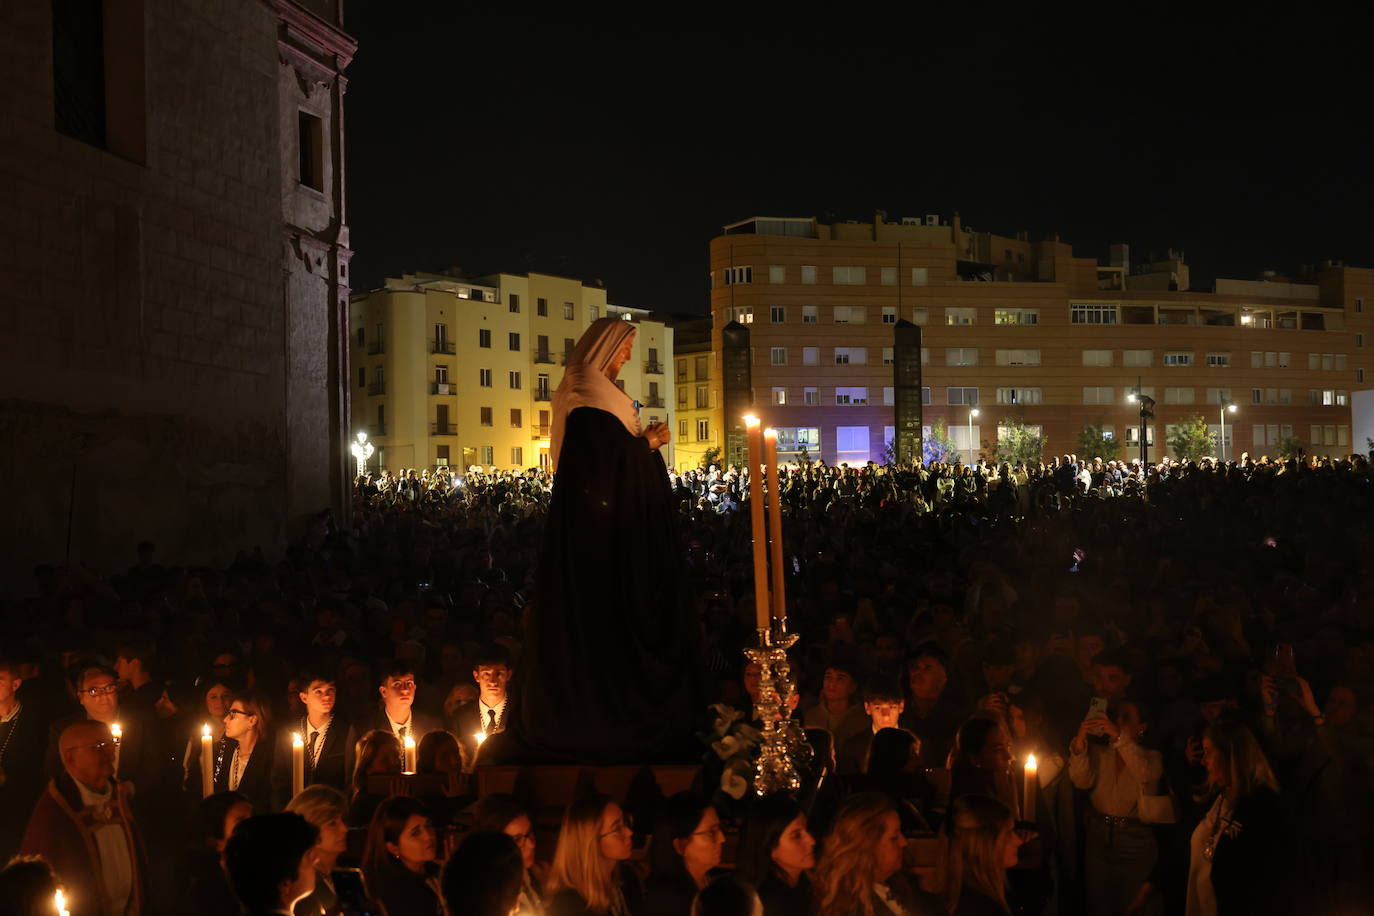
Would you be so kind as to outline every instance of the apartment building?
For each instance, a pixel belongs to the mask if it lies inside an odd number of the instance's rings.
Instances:
[[[1313,453],[1341,453],[1365,447],[1352,436],[1352,393],[1369,387],[1374,271],[1329,262],[1294,280],[1268,272],[1259,280],[1218,280],[1211,292],[1193,291],[1181,252],[1133,264],[1127,246],[1113,246],[1108,264],[1081,257],[1055,235],[1041,241],[972,230],[957,216],[892,219],[880,212],[871,221],[825,224],[813,218],[758,217],[732,224],[710,243],[712,353],[720,359],[725,326],[736,321],[750,332],[749,381],[754,411],[779,430],[783,455],[821,457],[830,462],[880,460],[893,435],[894,329],[899,319],[922,327],[922,421],[925,433],[940,419],[966,460],[988,451],[1012,417],[1040,430],[1048,454],[1074,452],[1084,425],[1101,423],[1131,457],[1140,454],[1138,409],[1127,397],[1138,389],[1157,402],[1145,432],[1150,460],[1164,456],[1171,427],[1198,413],[1208,419],[1225,455],[1272,452],[1284,437],[1297,437]],[[728,442],[739,418],[722,417]],[[714,389],[725,386],[719,365],[712,367]]]
[[[674,397],[674,380],[666,366],[673,347],[672,328],[650,318],[647,310],[610,304],[601,285],[544,274],[497,274],[470,279],[454,274],[418,273],[387,280],[383,287],[351,300],[354,430],[367,432],[376,449],[369,465],[387,470],[480,466],[503,469],[548,467],[553,393],[560,383],[567,354],[590,323],[602,317],[619,316],[638,325],[633,359],[620,372],[620,386],[640,403],[642,423],[671,422],[669,407]]]
[[[713,383],[716,360],[712,348],[712,318],[680,319],[673,322],[675,346],[673,357],[676,392],[676,423],[674,431],[678,468],[684,470],[703,466],[710,451],[722,449],[721,426],[722,411],[717,381]]]

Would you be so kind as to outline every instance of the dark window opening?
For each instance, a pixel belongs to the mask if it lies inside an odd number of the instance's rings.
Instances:
[[[324,191],[324,171],[322,119],[302,111],[298,113],[299,183],[318,191]]]
[[[105,80],[103,0],[52,0],[52,39],[54,90],[54,124],[57,131],[80,141],[102,148],[107,146]]]

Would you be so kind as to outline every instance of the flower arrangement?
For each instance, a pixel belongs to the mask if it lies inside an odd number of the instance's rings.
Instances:
[[[698,734],[711,751],[707,755],[707,763],[714,763],[712,756],[720,762],[721,770],[718,791],[736,801],[742,800],[752,787],[762,736],[759,730],[744,720],[744,713],[725,704],[714,704],[710,707],[715,715],[712,730]]]

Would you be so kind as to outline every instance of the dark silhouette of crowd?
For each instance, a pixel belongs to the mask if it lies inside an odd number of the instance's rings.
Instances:
[[[322,512],[283,557],[245,550],[223,569],[162,565],[156,545],[141,543],[128,570],[104,577],[74,565],[38,567],[31,582],[13,584],[0,631],[0,863],[0,900],[47,913],[60,886],[73,913],[359,912],[537,914],[1111,914],[1366,913],[1374,893],[1374,477],[1365,456],[1141,465],[1064,456],[1028,465],[834,466],[808,461],[782,472],[787,602],[800,700],[794,712],[813,749],[796,795],[755,798],[747,785],[757,729],[758,671],[743,664],[754,626],[748,472],[734,467],[669,472],[708,679],[719,709],[738,711],[714,737],[704,709],[698,788],[647,803],[586,792],[553,813],[521,796],[477,792],[485,738],[502,730],[521,679],[521,649],[552,480],[545,472],[450,471],[359,477],[348,521]]]

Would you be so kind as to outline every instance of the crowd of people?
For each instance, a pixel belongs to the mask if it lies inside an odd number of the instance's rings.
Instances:
[[[1374,896],[1374,482],[1365,456],[1274,462],[1245,456],[1233,462],[1139,464],[1058,458],[1031,466],[798,466],[782,474],[788,612],[801,698],[794,713],[815,750],[796,798],[734,792],[721,763],[729,748],[704,744],[702,789],[630,811],[628,799],[581,796],[562,812],[556,835],[536,841],[551,815],[514,796],[473,794],[485,737],[504,731],[516,690],[552,477],[544,472],[411,473],[359,481],[347,524],[325,513],[281,559],[244,551],[223,569],[163,566],[147,542],[126,572],[103,578],[75,566],[38,568],[26,594],[7,603],[0,640],[0,813],[0,900],[51,901],[60,884],[74,913],[363,912],[377,900],[391,913],[705,914],[1142,913],[1366,912]],[[747,471],[715,468],[670,474],[707,685],[750,728],[759,680],[741,655],[753,632],[750,538]]]

